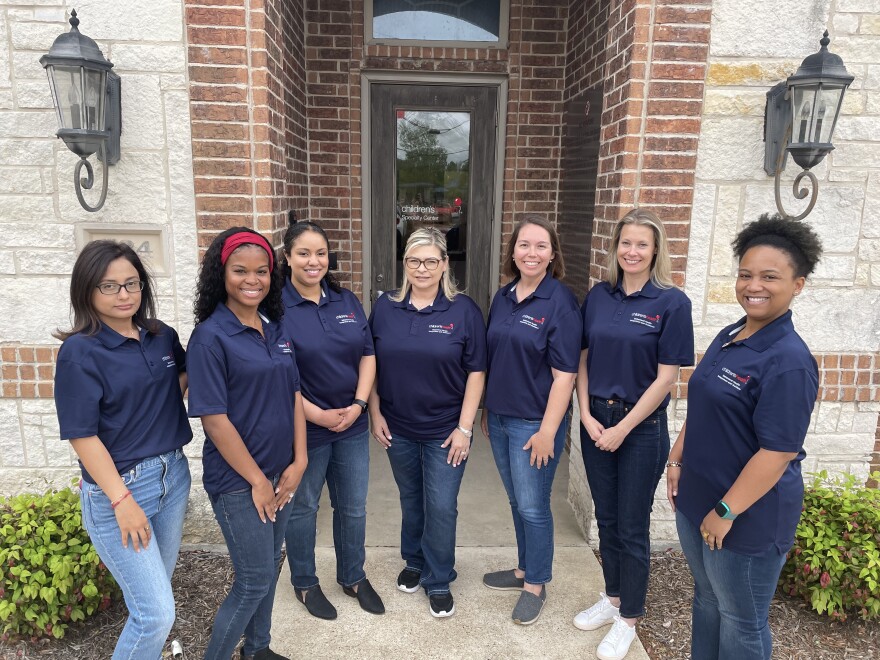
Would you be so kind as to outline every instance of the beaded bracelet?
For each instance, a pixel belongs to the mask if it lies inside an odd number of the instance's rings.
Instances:
[[[682,463],[677,461],[669,461],[665,464],[667,468],[674,467],[680,468],[682,467]]]
[[[117,499],[111,503],[111,508],[115,510],[118,505],[128,497],[131,495],[131,491],[127,490],[124,494]]]

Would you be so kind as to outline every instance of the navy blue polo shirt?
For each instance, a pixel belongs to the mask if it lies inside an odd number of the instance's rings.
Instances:
[[[318,304],[302,297],[288,279],[283,289],[285,312],[282,322],[285,332],[294,340],[296,361],[300,376],[303,397],[323,409],[336,409],[350,406],[355,398],[358,381],[360,362],[363,356],[374,355],[372,336],[360,301],[347,288],[338,292],[322,283],[322,296]],[[364,433],[368,428],[368,416],[363,414],[347,429],[339,433],[307,421],[308,447],[312,448]]]
[[[523,301],[517,302],[515,290],[518,279],[504,286],[495,294],[489,313],[488,334],[489,366],[485,402],[485,408],[497,414],[535,420],[543,419],[553,380],[551,368],[568,373],[577,373],[579,363],[582,322],[576,299],[566,286],[548,274],[542,280],[535,291]]]
[[[140,329],[140,341],[124,337],[104,324],[96,335],[75,334],[63,341],[57,360],[54,393],[61,438],[67,440],[97,435],[110,455],[118,472],[123,474],[143,460],[180,448],[191,440],[192,433],[183,404],[178,375],[186,369],[186,359],[176,331],[159,321],[156,335]],[[89,483],[96,483],[81,464],[82,477]]]
[[[432,305],[417,310],[408,301],[393,302],[386,293],[375,304],[370,319],[377,360],[377,389],[381,403],[380,409],[392,435],[399,434],[409,438],[429,440],[446,439],[458,424],[468,374],[486,371],[486,332],[481,310],[469,296],[460,293],[451,302],[440,291]]]
[[[640,291],[627,296],[619,284],[612,289],[609,283],[602,282],[594,286],[588,294],[582,306],[583,324],[582,349],[588,349],[587,360],[589,394],[603,399],[616,399],[635,404],[657,377],[658,364],[675,365],[694,365],[694,334],[690,299],[677,288],[660,289],[649,280]],[[658,408],[666,408],[671,398],[668,394]]]
[[[805,455],[803,444],[818,391],[818,366],[807,346],[795,331],[790,311],[745,340],[729,343],[745,323],[745,318],[721,331],[710,346],[689,381],[687,423],[677,507],[696,527],[728,491],[747,463],[759,449],[797,453],[776,485],[752,506],[738,516],[724,540],[724,548],[746,555],[760,555],[774,548],[781,554],[790,550],[802,509],[803,485],[800,464]]]
[[[187,359],[189,383],[189,417],[198,417],[225,413],[240,435],[253,459],[269,479],[279,474],[293,461],[294,397],[300,386],[292,342],[279,323],[263,319],[264,339],[257,330],[243,325],[225,304],[220,303],[208,319],[196,325],[187,348]],[[205,489],[211,497],[250,488],[250,484],[229,465],[219,452],[207,433],[203,451],[203,482]]]

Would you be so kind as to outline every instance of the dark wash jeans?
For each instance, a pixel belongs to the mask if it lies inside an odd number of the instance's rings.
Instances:
[[[648,583],[650,555],[650,518],[655,492],[671,449],[665,409],[653,412],[630,433],[615,452],[599,450],[581,424],[581,448],[587,476],[593,499],[600,540],[600,552],[607,596],[621,598],[620,615],[625,618],[637,618],[645,615],[645,601]],[[590,397],[590,414],[606,428],[616,426],[629,412],[634,405],[619,401],[610,401]]]
[[[401,537],[401,554],[408,568],[421,572],[420,584],[429,595],[449,593],[450,583],[456,579],[455,558],[457,516],[457,499],[467,460],[456,467],[446,461],[450,447],[441,447],[447,438],[418,440],[394,434],[387,451],[393,474],[399,489],[402,514]]]

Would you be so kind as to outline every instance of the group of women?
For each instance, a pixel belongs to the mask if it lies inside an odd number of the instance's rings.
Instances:
[[[649,563],[649,519],[655,492],[665,465],[669,500],[676,511],[680,539],[694,576],[693,657],[769,658],[768,606],[800,513],[802,444],[817,391],[817,365],[793,328],[789,308],[822,253],[815,233],[800,223],[764,217],[741,231],[733,246],[740,263],[735,291],[747,316],[720,332],[690,379],[687,422],[670,452],[666,409],[680,366],[694,364],[691,302],[674,286],[665,231],[657,215],[637,208],[617,223],[612,237],[606,279],[592,288],[582,306],[560,281],[565,271],[558,236],[546,218],[526,215],[515,227],[502,259],[509,282],[494,295],[486,325],[479,307],[456,287],[443,235],[435,229],[415,230],[404,247],[402,287],[379,297],[368,320],[356,296],[340,286],[329,271],[329,241],[321,227],[307,221],[290,225],[277,256],[261,234],[238,227],[220,233],[204,255],[194,304],[196,323],[185,354],[174,330],[155,319],[154,285],[135,252],[115,241],[92,241],[79,255],[71,278],[72,329],[60,336],[55,393],[62,438],[69,440],[81,461],[83,520],[98,552],[122,588],[129,615],[113,657],[156,659],[175,620],[170,581],[178,554],[191,477],[182,447],[192,439],[182,395],[189,391],[188,416],[200,418],[205,432],[202,479],[235,568],[234,584],[216,614],[205,658],[227,660],[244,636],[241,658],[283,658],[269,648],[274,591],[285,541],[295,597],[316,617],[333,620],[338,613],[321,589],[315,565],[315,531],[319,497],[326,482],[332,506],[337,583],[369,613],[384,614],[384,603],[365,575],[365,529],[370,433],[385,448],[400,495],[402,567],[396,587],[407,594],[425,590],[432,617],[452,616],[458,497],[478,411],[511,507],[518,551],[514,567],[485,573],[486,587],[520,592],[511,619],[522,626],[536,622],[546,601],[554,550],[551,488],[569,427],[573,388],[579,404],[581,446],[598,522],[605,592],[573,621],[585,631],[611,626],[595,653],[604,660],[625,658],[645,610]]]

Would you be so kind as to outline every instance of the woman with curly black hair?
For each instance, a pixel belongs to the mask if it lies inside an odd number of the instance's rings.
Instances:
[[[277,275],[272,248],[260,234],[239,226],[219,234],[207,251],[202,262],[194,308],[197,324],[190,341],[187,355],[190,378],[189,417],[201,417],[206,437],[203,454],[203,482],[227,544],[235,572],[234,584],[216,615],[205,659],[227,660],[244,634],[243,659],[271,660],[284,658],[269,649],[272,608],[282,546],[292,498],[307,465],[305,418],[292,342],[280,323],[282,313],[281,280]]]
[[[772,643],[768,622],[769,606],[801,513],[803,488],[800,464],[805,455],[803,445],[818,391],[818,366],[809,349],[794,329],[790,307],[821,257],[821,243],[813,230],[803,223],[765,214],[742,230],[732,244],[739,261],[735,296],[747,315],[721,331],[707,350],[689,382],[687,419],[667,462],[667,496],[677,514],[678,535],[695,582],[692,619],[692,658],[770,659]]]

